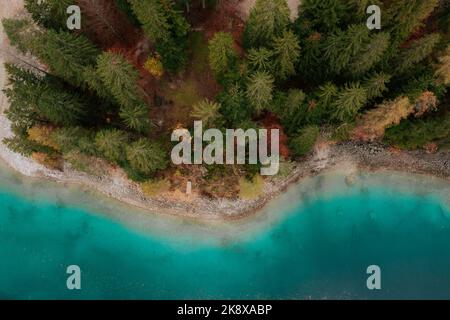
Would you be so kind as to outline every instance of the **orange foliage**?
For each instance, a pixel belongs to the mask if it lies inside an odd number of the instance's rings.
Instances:
[[[28,139],[37,143],[41,145],[50,147],[57,150],[58,149],[58,145],[51,139],[51,135],[54,130],[55,129],[51,126],[35,126],[27,130],[28,135]]]
[[[61,157],[57,155],[50,155],[45,153],[39,152],[33,152],[31,156],[35,161],[50,169],[57,170],[62,170],[63,168],[63,161]]]
[[[280,156],[286,159],[290,158],[289,157],[288,138],[284,131],[283,127],[281,125],[279,120],[274,114],[270,113],[268,113],[261,122],[262,126],[266,129],[268,129],[268,137],[269,149],[270,147],[271,129],[278,129],[279,131],[279,148]]]
[[[382,138],[386,129],[391,126],[399,124],[402,119],[406,119],[408,116],[413,115],[417,118],[422,117],[425,113],[436,110],[437,104],[437,99],[433,92],[425,91],[420,97],[415,100],[414,104],[410,103],[408,98],[404,97],[400,97],[393,101],[385,102],[379,105],[374,109],[368,111],[358,119],[357,124],[352,133],[353,138],[357,140],[367,141],[371,141]]]
[[[357,124],[352,133],[353,138],[357,140],[368,141],[379,139],[384,135],[385,129],[392,125],[400,123],[401,120],[407,118],[414,110],[407,97],[400,97],[393,101],[385,102],[373,109],[365,113],[357,122]]]
[[[437,108],[437,104],[438,102],[436,97],[433,92],[427,91],[425,91],[420,97],[416,99],[414,107],[414,115],[417,119],[421,117],[426,113],[430,111],[435,111]]]

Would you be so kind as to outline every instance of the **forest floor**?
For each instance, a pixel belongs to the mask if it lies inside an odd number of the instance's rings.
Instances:
[[[450,180],[450,152],[439,152],[435,154],[428,154],[422,151],[402,152],[384,147],[380,145],[351,143],[336,144],[328,142],[323,142],[316,145],[314,152],[300,161],[295,163],[295,168],[288,177],[275,177],[265,179],[263,193],[257,198],[252,200],[232,199],[212,199],[202,196],[194,191],[199,187],[193,182],[193,194],[187,196],[182,189],[153,198],[145,197],[137,184],[127,179],[123,171],[115,167],[110,167],[107,175],[96,177],[80,172],[75,171],[67,166],[61,171],[47,169],[30,159],[10,151],[4,144],[0,142],[0,157],[11,167],[24,175],[54,180],[64,184],[69,183],[79,184],[85,190],[95,190],[131,205],[137,206],[154,212],[206,218],[232,219],[250,214],[260,209],[273,199],[282,193],[291,185],[304,177],[316,175],[327,170],[340,170],[352,177],[360,170],[393,170],[434,175]],[[173,100],[179,100],[180,104],[187,99],[195,99],[209,93],[201,93],[202,87],[196,87],[191,83],[200,84],[205,73],[195,75],[188,72],[180,81],[185,81],[184,90],[176,87],[172,88]],[[6,85],[5,72],[2,62],[14,60],[14,51],[10,48],[2,29],[0,29],[0,89]],[[23,12],[23,0],[0,0],[0,19],[4,17],[12,17]],[[8,107],[8,102],[0,90],[0,141],[11,135],[10,123],[3,113]],[[204,68],[205,42],[199,36],[194,34],[193,42],[197,41],[199,56],[191,61],[192,72],[198,69]]]

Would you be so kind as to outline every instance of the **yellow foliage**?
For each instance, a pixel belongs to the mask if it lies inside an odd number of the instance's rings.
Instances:
[[[254,180],[250,181],[244,178],[240,178],[239,183],[240,190],[239,193],[239,197],[246,200],[255,199],[259,197],[262,194],[263,190],[264,182],[263,178],[259,175],[257,175],[252,179]]]
[[[436,111],[438,102],[436,97],[433,92],[429,91],[424,91],[422,95],[415,100],[414,109],[414,115],[417,119],[421,117],[425,114],[430,111]]]
[[[51,139],[51,135],[54,130],[54,128],[50,126],[35,126],[27,130],[29,140],[33,141],[41,145],[45,146],[50,147],[56,150],[58,149],[58,145]]]
[[[359,120],[356,127],[353,131],[353,136],[357,139],[365,141],[371,141],[380,138],[384,135],[385,129],[395,124],[399,124],[401,120],[407,118],[410,114],[414,112],[414,106],[409,101],[408,97],[400,97],[395,100],[382,103],[375,108],[365,113]]]
[[[170,187],[170,182],[166,179],[160,179],[162,180],[152,181],[148,181],[141,183],[141,189],[144,194],[148,197],[154,197],[158,195],[169,191]]]
[[[156,57],[149,57],[145,63],[144,65],[144,69],[146,70],[152,75],[158,78],[162,76],[164,72],[163,66],[158,56],[154,56]]]

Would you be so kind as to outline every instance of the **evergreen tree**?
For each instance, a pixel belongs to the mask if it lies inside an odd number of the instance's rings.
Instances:
[[[397,73],[402,73],[407,71],[416,64],[420,62],[432,53],[433,49],[440,40],[439,34],[429,34],[418,40],[414,41],[408,49],[404,49],[397,58],[395,62],[396,68]]]
[[[345,31],[339,31],[329,36],[324,43],[324,56],[329,62],[329,67],[335,74],[339,74],[341,71],[346,70],[353,59],[358,58],[369,40],[369,29],[364,25],[352,25]]]
[[[121,162],[125,160],[125,148],[128,144],[129,139],[128,134],[124,132],[116,129],[105,129],[100,131],[96,135],[95,140],[95,144],[99,150],[107,160],[114,162]]]
[[[157,144],[151,142],[146,139],[142,138],[126,147],[126,153],[127,159],[133,168],[139,172],[147,175],[155,173],[158,170],[164,170],[167,166],[166,152]]]
[[[298,134],[292,139],[289,145],[292,152],[297,156],[302,156],[307,154],[313,147],[318,137],[320,132],[318,126],[306,126],[300,130]]]
[[[331,32],[337,29],[342,22],[342,19],[345,14],[346,7],[341,0],[303,0],[300,5],[299,12],[299,17],[296,23],[299,24],[307,21],[308,27],[319,32]]]
[[[149,127],[148,115],[148,108],[141,96],[141,90],[137,85],[139,75],[137,70],[129,62],[124,59],[121,55],[109,52],[105,52],[97,58],[97,71],[105,86],[119,104],[121,108],[120,114],[128,127],[139,131],[143,131]]]
[[[319,87],[319,91],[318,95],[320,103],[326,106],[331,106],[338,93],[338,88],[333,83],[329,82],[328,82],[323,85]]]
[[[186,54],[187,37],[189,29],[189,25],[183,16],[177,11],[176,11],[168,1],[150,0],[129,0],[134,13],[141,23],[144,31],[149,38],[155,42],[157,51],[161,56],[165,69],[174,72],[183,67],[187,59]]]
[[[4,18],[6,19],[2,19],[2,24],[10,42],[12,46],[16,47],[21,53],[28,54],[36,54],[36,47],[39,43],[36,41],[40,36],[41,32],[33,23],[30,19],[8,19]]]
[[[407,39],[410,34],[421,26],[423,21],[430,15],[439,3],[439,0],[397,0],[391,1],[386,13],[385,18],[387,22],[388,31],[390,31],[394,45],[398,45],[402,42]]]
[[[37,125],[27,130],[28,135],[28,139],[37,143],[43,146],[46,146],[55,150],[57,150],[58,146],[53,140],[52,137],[52,133],[54,130],[53,126],[47,125]]]
[[[290,76],[295,74],[295,66],[299,60],[300,56],[300,47],[297,39],[293,32],[289,31],[284,31],[282,36],[274,38],[273,49],[274,55],[275,73],[277,77],[283,80],[287,79]]]
[[[272,93],[274,85],[273,84],[274,80],[268,73],[264,72],[255,72],[249,79],[246,92],[247,99],[256,112],[257,113],[261,113],[264,109],[269,107],[273,97]]]
[[[142,102],[130,107],[125,107],[121,109],[119,114],[126,126],[131,129],[135,130],[139,132],[144,132],[149,129],[150,125],[149,117],[148,108],[146,104]]]
[[[437,69],[435,73],[435,75],[438,79],[438,83],[442,83],[446,85],[450,84],[450,44],[446,49],[443,55],[439,57],[439,64]]]
[[[91,66],[95,64],[99,51],[88,39],[83,36],[63,31],[56,31],[50,30],[43,34],[39,41],[40,45],[37,54],[41,61],[48,65],[52,74],[64,79],[75,86],[79,86],[83,85],[85,81],[84,72],[86,66]]]
[[[191,113],[192,117],[199,120],[202,120],[204,127],[212,126],[218,118],[219,114],[219,110],[221,106],[220,104],[205,99],[195,104]]]
[[[67,9],[69,6],[74,4],[72,0],[25,0],[25,7],[31,15],[33,20],[38,24],[44,28],[58,30],[67,28],[66,24],[68,16],[67,13]]]
[[[58,128],[53,131],[51,135],[51,139],[55,145],[55,149],[63,153],[67,153],[75,150],[79,150],[89,154],[93,153],[94,145],[94,139],[90,131],[81,127],[77,126],[73,127],[66,127]],[[86,146],[89,145],[89,147]]]
[[[350,64],[349,69],[352,74],[356,76],[363,74],[371,69],[374,65],[380,61],[383,55],[389,47],[389,41],[390,37],[388,33],[379,33],[374,35],[371,41],[367,44],[365,49],[358,55],[353,57],[352,61]]]
[[[87,106],[86,102],[76,93],[70,90],[67,90],[57,82],[47,78],[41,78],[30,72],[11,65],[7,65],[7,70],[10,75],[10,82],[11,88],[7,89],[5,92],[10,102],[11,106],[7,113],[8,116],[14,124],[26,130],[38,121],[49,121],[55,124],[66,125],[76,124],[82,121],[86,114]]]
[[[36,106],[43,87],[43,82],[42,78],[31,72],[11,64],[4,64],[8,75],[8,87],[3,90],[9,102],[10,106],[5,112],[6,115],[12,123],[12,127],[14,131],[25,133],[31,127],[38,123],[39,117]]]
[[[94,92],[101,98],[107,101],[112,102],[114,99],[111,94],[108,88],[103,81],[96,66],[86,66],[83,71],[83,76],[85,83],[83,87],[88,89]]]
[[[146,34],[151,40],[156,41],[166,40],[171,37],[170,32],[170,28],[169,19],[165,10],[162,2],[157,0],[129,0],[132,7],[134,13],[141,23],[143,29]]]
[[[211,68],[215,75],[219,79],[223,79],[226,73],[235,68],[237,61],[238,57],[236,52],[234,48],[234,41],[230,33],[218,32],[214,36],[209,42],[209,63]]]
[[[296,132],[301,125],[305,124],[308,114],[307,106],[305,102],[306,101],[306,97],[305,93],[301,90],[297,89],[290,89],[286,94],[282,93],[277,93],[275,96],[273,105],[276,106],[274,111],[280,119],[284,128],[288,134],[294,132]]]
[[[219,95],[218,100],[221,106],[220,112],[229,123],[233,127],[240,127],[241,124],[250,118],[251,114],[252,113],[246,98],[245,92],[238,84],[234,84],[225,91]]]
[[[250,70],[254,72],[258,71],[267,72],[271,73],[273,68],[272,63],[273,52],[266,48],[251,48],[248,52],[247,59]]]
[[[252,10],[246,24],[244,32],[244,43],[247,48],[263,46],[268,45],[273,38],[282,34],[282,33],[288,26],[290,22],[290,11],[286,1],[284,0],[257,0],[255,5]]]
[[[387,89],[386,84],[389,83],[391,76],[383,73],[377,73],[369,77],[367,77],[363,84],[363,87],[366,91],[367,99],[370,100],[379,97],[381,97],[383,94]]]
[[[42,91],[37,101],[37,105],[36,105],[38,112],[51,122],[60,125],[72,125],[80,123],[86,115],[87,106],[86,103],[78,94],[71,91],[66,91],[61,87],[47,85],[42,88]]]
[[[364,88],[363,88],[358,84],[354,83],[347,85],[338,92],[337,98],[334,104],[334,108],[335,108],[333,116],[335,120],[342,121],[353,120],[359,110],[363,107],[367,100],[367,94]]]

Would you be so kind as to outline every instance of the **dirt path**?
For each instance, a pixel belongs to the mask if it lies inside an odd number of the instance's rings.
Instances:
[[[256,2],[256,0],[244,0],[242,1],[241,2],[240,7],[243,17],[244,18],[248,17],[249,14],[251,9],[252,9]],[[300,0],[287,0],[289,8],[291,9],[291,20],[294,20],[298,15],[298,7],[300,3]]]

